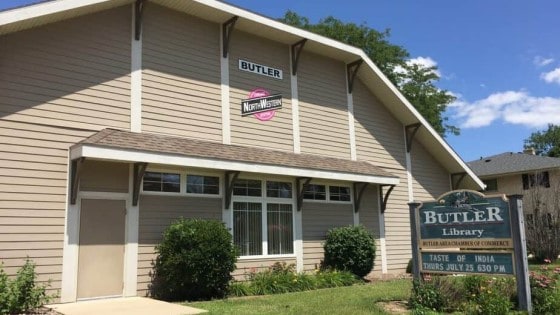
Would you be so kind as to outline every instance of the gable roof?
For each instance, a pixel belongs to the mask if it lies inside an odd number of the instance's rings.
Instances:
[[[523,153],[507,152],[487,157],[479,158],[481,159],[473,161],[467,163],[478,176],[483,176],[500,175],[525,172],[545,170],[548,169],[560,168],[560,158],[556,158]]]
[[[97,133],[72,146],[70,150],[72,159],[83,157],[90,158],[105,158],[127,162],[140,162],[197,167],[249,172],[262,172],[283,175],[329,179],[392,185],[400,183],[398,177],[387,172],[369,162],[363,161],[356,161],[305,154],[297,154],[283,151],[234,145],[227,145],[222,143],[146,133],[138,133],[107,128]]]
[[[361,49],[297,28],[223,2],[212,0],[148,0],[154,3],[207,20],[218,23],[223,23],[234,16],[239,16],[234,28],[248,33],[267,38],[289,45],[296,43],[303,39],[307,39],[304,50],[339,60],[348,64],[359,59],[364,60],[364,65],[358,70],[358,76],[367,87],[404,126],[420,123],[423,127],[416,134],[416,139],[451,173],[467,173],[464,182],[469,188],[479,189],[485,186],[459,156],[385,76]],[[0,12],[0,35],[14,32],[119,6],[133,3],[133,0],[61,0],[46,2],[12,10]]]

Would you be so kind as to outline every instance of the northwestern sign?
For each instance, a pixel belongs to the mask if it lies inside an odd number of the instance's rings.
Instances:
[[[420,268],[421,272],[434,273],[458,273],[481,274],[493,274],[514,275],[513,252],[507,252],[502,253],[478,252],[427,252],[423,251],[421,254]]]
[[[251,98],[241,101],[241,115],[246,116],[254,114],[256,118],[263,121],[270,120],[275,115],[275,111],[282,108],[282,97],[280,94],[272,95],[267,95],[269,94],[266,90],[258,89],[251,92],[249,96]]]
[[[471,191],[455,191],[442,196],[439,200],[422,204],[418,213],[417,221],[419,225],[419,248],[448,248],[452,247],[467,248],[513,248],[510,213],[508,201],[501,197],[491,197],[487,198],[482,194]]]
[[[245,71],[281,80],[283,79],[283,74],[282,70],[251,62],[245,60],[239,59],[239,70]]]

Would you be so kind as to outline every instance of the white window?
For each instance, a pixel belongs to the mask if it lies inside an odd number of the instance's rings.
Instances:
[[[351,190],[350,186],[329,185],[321,184],[307,184],[303,192],[303,199],[308,200],[320,201],[335,202],[341,202],[346,203],[351,202]]]
[[[233,185],[233,203],[232,207],[233,225],[233,234],[234,242],[240,250],[241,256],[293,255],[294,251],[293,200],[292,183],[279,181],[265,181],[249,179],[237,179]]]
[[[212,176],[194,175],[188,174],[187,179],[186,190],[187,194],[200,194],[219,195],[219,176]]]
[[[151,172],[145,172],[143,179],[143,191],[166,192],[174,192],[179,193],[180,191],[181,176],[177,173]]]
[[[347,202],[351,201],[350,194],[350,187],[342,186],[329,186],[329,200],[332,201],[347,201]]]
[[[307,184],[303,193],[303,197],[304,199],[313,200],[326,200],[326,185],[309,184],[308,185]]]

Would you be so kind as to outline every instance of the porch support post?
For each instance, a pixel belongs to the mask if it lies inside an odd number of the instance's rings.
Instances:
[[[234,183],[238,177],[240,173],[239,171],[226,171],[225,174],[225,210],[229,209],[231,203],[233,191]],[[231,177],[229,176],[232,175]]]
[[[139,192],[143,177],[145,173],[148,163],[134,163],[133,174],[133,193],[132,206],[138,206]]]

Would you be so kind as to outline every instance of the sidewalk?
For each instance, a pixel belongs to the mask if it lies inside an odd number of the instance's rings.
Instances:
[[[126,298],[119,298],[94,300],[71,303],[48,305],[48,307],[65,315],[119,315],[123,314],[146,315],[184,315],[199,314],[207,312],[207,311],[190,307],[142,297],[130,297]]]

